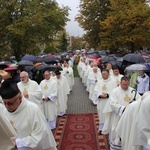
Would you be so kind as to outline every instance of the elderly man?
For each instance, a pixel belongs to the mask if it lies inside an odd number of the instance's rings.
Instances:
[[[20,74],[20,82],[17,83],[18,87],[21,92],[23,96],[24,97],[28,100],[38,105],[39,107],[42,111],[43,113],[43,107],[42,96],[42,92],[38,84],[36,84],[38,83],[34,81],[30,79],[29,80],[29,76],[27,72],[26,71],[22,71]]]
[[[114,149],[118,148],[118,150],[120,150],[122,149],[120,139],[116,132],[116,128],[118,124],[119,120],[122,115],[122,114],[130,102],[134,100],[141,100],[141,97],[133,88],[129,87],[129,78],[127,77],[122,77],[121,80],[120,86],[116,88],[112,91],[112,93],[110,97],[110,100],[108,104],[104,109],[105,116],[108,116],[109,113],[111,113],[111,118],[108,119],[110,119],[109,122],[107,117],[107,122],[105,122],[103,132],[101,133],[106,134],[110,133],[109,134],[110,146],[110,150],[114,150]]]
[[[44,77],[45,79],[41,81],[40,86],[42,90],[42,98],[44,106],[44,113],[50,127],[52,129],[56,128],[57,112],[57,96],[58,92],[57,87],[57,82],[52,78],[51,77],[50,73],[49,71],[45,71],[44,73]]]
[[[97,73],[99,73],[101,77],[101,71],[98,67],[98,66],[97,62],[92,62],[91,67],[89,69],[87,76],[86,88],[87,89],[85,90],[89,92],[90,88],[90,82],[89,78],[88,78],[90,73],[93,72],[93,68],[96,67],[97,69]]]
[[[109,98],[112,92],[112,91],[116,86],[116,84],[114,80],[113,81],[109,74],[109,70],[105,69],[103,69],[102,72],[102,79],[100,79],[97,83],[95,87],[95,93],[98,101],[97,105],[97,109],[100,123],[99,124],[99,131],[101,132],[103,128],[105,120],[103,112],[103,110],[105,106],[106,105]]]
[[[93,67],[93,69],[89,74],[88,79],[90,83],[89,86],[89,98],[95,106],[96,104],[97,106],[97,99],[95,95],[95,91],[94,90],[96,85],[99,79],[100,80],[102,77],[101,72],[97,70],[100,68],[96,67]]]
[[[47,123],[43,114],[37,105],[31,102],[26,100],[22,95],[16,83],[10,79],[6,79],[2,84],[1,88],[0,89],[0,94],[4,102],[4,104],[6,108],[4,111],[4,113],[7,118],[12,125],[17,134],[17,136],[12,140],[15,142],[16,148],[21,150],[23,149],[32,150],[30,149],[43,150],[56,150],[56,143],[53,136],[51,131]]]

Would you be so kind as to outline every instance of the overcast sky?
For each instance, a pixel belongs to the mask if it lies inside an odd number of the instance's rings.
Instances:
[[[68,23],[67,21],[66,29],[69,35],[72,36],[82,36],[84,33],[83,29],[81,27],[80,28],[78,23],[79,22],[75,21],[75,18],[78,13],[79,8],[80,0],[56,0],[56,1],[59,5],[61,8],[63,4],[63,6],[68,6],[71,10],[69,12],[69,17],[70,21]]]

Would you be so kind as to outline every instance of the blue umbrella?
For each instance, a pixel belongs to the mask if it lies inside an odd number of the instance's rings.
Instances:
[[[33,62],[26,60],[22,60],[18,62],[18,66],[33,66]]]
[[[34,62],[36,61],[36,56],[32,55],[26,55],[22,57],[21,60],[26,60]]]

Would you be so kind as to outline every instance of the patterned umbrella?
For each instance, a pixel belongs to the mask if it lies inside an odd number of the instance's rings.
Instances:
[[[125,68],[126,71],[149,71],[150,69],[148,67],[147,68],[145,64],[133,64]]]

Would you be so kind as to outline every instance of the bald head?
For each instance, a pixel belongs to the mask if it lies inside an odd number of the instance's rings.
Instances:
[[[22,71],[20,74],[20,81],[24,83],[28,82],[29,78],[29,76],[27,72],[26,71]]]
[[[93,62],[93,67],[97,67],[98,63],[97,65],[97,62]]]
[[[96,73],[97,71],[97,67],[93,67],[93,72]]]
[[[44,75],[45,80],[49,80],[50,78],[50,71],[46,71],[45,70]]]

